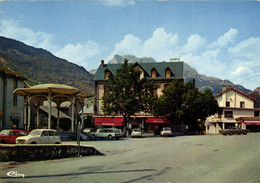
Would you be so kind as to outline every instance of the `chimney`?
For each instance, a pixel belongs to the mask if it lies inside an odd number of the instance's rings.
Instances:
[[[226,89],[226,85],[222,85],[222,91],[223,93]]]
[[[99,66],[104,67],[104,60],[101,60],[101,65]]]

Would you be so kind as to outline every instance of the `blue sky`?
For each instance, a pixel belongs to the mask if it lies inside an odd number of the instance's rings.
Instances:
[[[28,0],[6,1],[0,0],[0,35],[21,41],[29,45],[39,48],[43,48],[51,52],[55,55],[82,66],[87,70],[95,69],[99,66],[101,58],[107,62],[116,54],[124,55],[131,54],[140,57],[151,57],[158,61],[170,61],[170,58],[180,57],[182,61],[197,69],[200,74],[229,80],[236,84],[240,84],[252,90],[260,86],[260,1],[178,1],[164,0],[158,1],[154,0],[146,1],[125,0],[71,1],[60,0],[56,1],[33,1]]]

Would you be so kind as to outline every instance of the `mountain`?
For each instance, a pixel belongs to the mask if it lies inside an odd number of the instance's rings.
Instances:
[[[82,67],[63,59],[57,57],[52,54],[44,49],[40,49],[29,46],[21,42],[3,37],[0,36],[0,66],[5,67],[18,73],[28,79],[28,83],[32,85],[47,83],[53,83],[70,85],[79,89],[86,92],[93,93],[94,91],[94,85],[91,80],[93,75],[88,72]]]
[[[223,80],[213,77],[208,77],[204,75],[199,74],[195,68],[193,68],[187,64],[185,62],[184,65],[184,78],[185,82],[189,81],[193,78],[195,78],[196,85],[199,90],[203,91],[207,89],[210,89],[213,93],[215,95],[219,92],[221,92],[222,85],[226,85],[227,87],[231,86],[236,89],[244,93],[248,93],[252,90],[249,90],[240,85],[236,85],[230,81],[228,80]],[[126,55],[122,56],[118,55],[116,55],[108,62],[111,63],[121,63],[123,62],[123,58],[125,57],[129,59],[129,63],[142,62],[156,62],[153,58],[141,57],[143,58],[138,58],[132,55]]]
[[[92,69],[91,74],[83,68],[75,64],[63,59],[57,57],[52,54],[44,49],[36,48],[27,45],[21,42],[3,37],[0,36],[0,66],[5,67],[16,72],[28,79],[28,83],[32,85],[47,83],[51,83],[64,84],[69,85],[90,93],[94,93],[94,85],[91,80],[96,71]],[[212,90],[214,94],[221,91],[222,85],[232,86],[240,91],[244,93],[249,93],[249,90],[240,85],[235,85],[231,82],[227,80],[222,80],[220,79],[199,74],[195,69],[184,63],[184,78],[186,82],[192,79],[190,78],[195,78],[196,86],[202,91],[208,88]],[[122,63],[124,57],[128,58],[130,63],[139,62],[156,62],[153,58],[149,57],[145,57],[139,58],[133,55],[124,55],[126,56],[115,55],[113,59],[108,62],[111,63]]]

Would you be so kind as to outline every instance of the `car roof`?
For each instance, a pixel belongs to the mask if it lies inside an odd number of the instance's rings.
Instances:
[[[56,131],[58,130],[50,129],[34,129],[31,131]]]
[[[3,130],[16,131],[21,131],[25,132],[25,130],[13,129],[3,129]]]

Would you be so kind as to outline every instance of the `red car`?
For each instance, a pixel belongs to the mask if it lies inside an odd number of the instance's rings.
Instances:
[[[3,143],[10,143],[15,144],[15,141],[17,137],[22,136],[28,135],[28,132],[24,131],[25,130],[9,129],[4,129],[6,130],[2,130],[0,133],[0,142]]]

